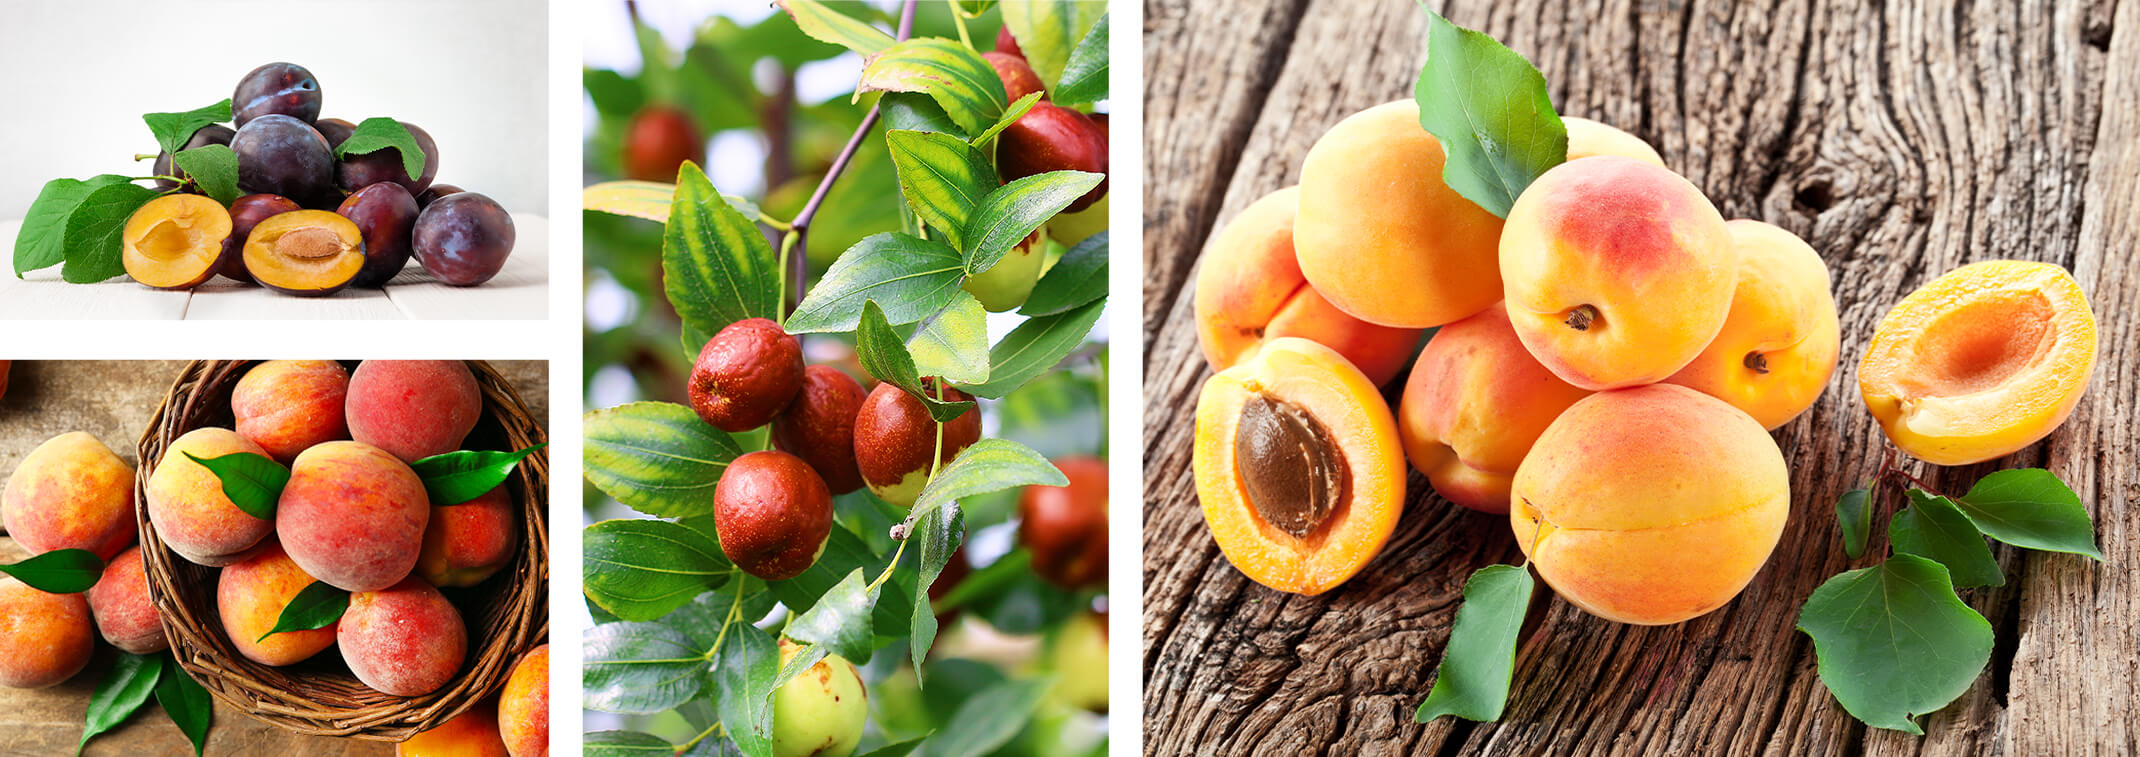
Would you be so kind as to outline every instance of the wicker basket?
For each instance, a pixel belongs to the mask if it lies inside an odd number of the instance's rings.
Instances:
[[[196,565],[177,556],[159,540],[143,505],[137,507],[142,553],[154,600],[177,662],[219,700],[269,723],[299,733],[398,742],[456,716],[500,689],[519,655],[546,640],[548,633],[547,456],[540,453],[528,457],[506,484],[523,513],[523,538],[514,566],[476,587],[444,590],[467,621],[471,652],[456,678],[432,694],[408,698],[385,695],[363,685],[344,667],[338,653],[326,652],[287,668],[260,665],[235,652],[223,628],[215,604],[216,569]],[[231,392],[252,361],[198,361],[188,364],[169,391],[140,442],[136,502],[145,502],[145,485],[167,446],[184,432],[203,427],[232,427]],[[512,387],[486,363],[470,362],[485,402],[483,417],[464,445],[471,449],[519,450],[546,441],[544,429]]]

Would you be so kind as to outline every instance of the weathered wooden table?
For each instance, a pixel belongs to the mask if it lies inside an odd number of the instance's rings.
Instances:
[[[1411,722],[1441,657],[1464,579],[1481,565],[1520,560],[1505,518],[1470,513],[1439,499],[1415,472],[1403,520],[1383,553],[1351,582],[1319,598],[1279,594],[1247,580],[1224,559],[1203,526],[1189,469],[1196,393],[1210,373],[1196,346],[1189,285],[1205,237],[1248,202],[1297,180],[1301,156],[1327,127],[1353,111],[1409,95],[1423,59],[1426,17],[1411,1],[1145,2],[1146,154],[1145,748],[1155,754],[1623,753],[1715,754],[1906,753],[2027,755],[2140,752],[2140,443],[2134,384],[2140,365],[2140,163],[2140,3],[1873,4],[1788,0],[1745,7],[1687,2],[1432,2],[1455,23],[1492,33],[1544,71],[1558,109],[1621,126],[1651,142],[1729,217],[1761,218],[1799,233],[1824,255],[1833,273],[1843,332],[1842,363],[1817,407],[1775,434],[1792,466],[1793,513],[1774,558],[1735,603],[1685,624],[1647,629],[1600,621],[1555,598],[1541,600],[1520,647],[1509,710],[1499,723]],[[2074,487],[2094,515],[2105,562],[1996,547],[2008,584],[1962,594],[1993,623],[1997,638],[1990,667],[1959,701],[1924,720],[1925,737],[1866,728],[1842,710],[1816,678],[1813,645],[1794,628],[1799,604],[1827,577],[1878,560],[1884,536],[1865,560],[1849,560],[1839,545],[1832,504],[1878,467],[1886,442],[1857,394],[1854,368],[1877,321],[1909,290],[1966,262],[1997,258],[2045,260],[2069,267],[2092,299],[2101,341],[2094,383],[2071,420],[2047,441],[2001,461],[1952,470],[1920,465],[1914,472],[1956,492],[1996,468],[2045,465]]]

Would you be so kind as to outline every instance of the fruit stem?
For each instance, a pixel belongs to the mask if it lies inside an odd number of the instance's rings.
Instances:
[[[842,174],[851,161],[858,148],[879,119],[881,111],[881,102],[871,108],[829,168],[826,174],[806,204],[792,222],[792,230],[798,237],[798,245],[801,237],[807,235],[808,229],[833,184]],[[904,0],[896,39],[903,42],[910,37],[917,0]]]
[[[713,645],[701,658],[706,661],[716,660],[729,629],[736,623],[739,617],[742,592],[738,591],[735,595],[732,604]],[[740,572],[739,568],[731,566],[730,571],[732,579],[734,573]]]
[[[951,7],[951,16],[954,22],[961,43],[970,49],[976,49],[969,35],[965,22],[965,16],[957,0],[946,0],[946,4]]]
[[[698,744],[722,729],[722,723],[716,722],[711,725],[689,741],[675,746],[679,754],[688,752]]]
[[[790,266],[791,253],[801,235],[796,231],[788,231],[783,235],[779,255],[779,270],[784,271],[780,278],[779,291],[776,301],[776,315],[775,322],[784,326],[786,317],[790,312],[788,297],[790,291],[800,292],[802,288],[803,266]]]

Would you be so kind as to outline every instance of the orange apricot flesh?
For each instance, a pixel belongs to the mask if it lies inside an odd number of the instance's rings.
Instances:
[[[1838,321],[1827,269],[1817,252],[1791,232],[1760,221],[1741,219],[1726,222],[1739,253],[1739,277],[1726,324],[1705,350],[1666,382],[1687,386],[1723,400],[1749,413],[1767,429],[1775,430],[1801,414],[1819,398],[1836,366],[1840,347]]]

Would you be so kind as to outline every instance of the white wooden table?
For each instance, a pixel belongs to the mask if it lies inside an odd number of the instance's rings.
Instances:
[[[171,320],[254,320],[547,319],[551,243],[547,217],[515,214],[516,246],[503,270],[489,282],[475,287],[451,287],[439,283],[413,261],[383,289],[350,288],[329,297],[294,297],[218,277],[191,291],[162,291],[145,287],[124,276],[99,284],[70,284],[62,281],[58,265],[17,279],[9,266],[0,262],[0,320],[63,319]],[[11,259],[21,219],[0,220],[0,259]]]

